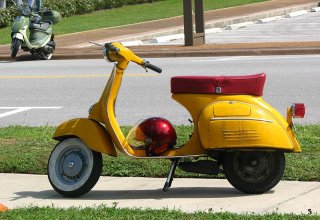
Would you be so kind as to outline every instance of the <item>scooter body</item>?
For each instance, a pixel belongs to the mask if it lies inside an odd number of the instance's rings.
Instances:
[[[100,173],[92,170],[90,174],[92,178],[76,188],[72,188],[62,181],[57,172],[60,158],[64,158],[61,164],[65,164],[65,172],[71,176],[79,173],[74,168],[76,155],[65,157],[65,152],[72,154],[72,146],[80,141],[86,152],[89,147],[93,155],[105,153],[116,157],[118,151],[134,158],[170,159],[172,163],[163,191],[167,191],[171,185],[174,172],[178,165],[183,171],[213,175],[224,173],[231,184],[241,191],[248,193],[260,193],[268,191],[279,182],[284,171],[284,152],[302,152],[294,133],[292,118],[300,110],[299,116],[304,114],[304,106],[300,104],[287,109],[287,121],[272,107],[262,99],[263,87],[266,75],[262,74],[240,77],[201,77],[197,76],[173,77],[171,81],[172,98],[182,105],[190,112],[194,125],[194,130],[188,142],[180,146],[174,146],[160,155],[152,156],[148,155],[145,148],[134,148],[123,134],[115,116],[115,103],[125,69],[130,61],[159,72],[160,69],[133,54],[130,50],[117,43],[105,44],[104,52],[109,61],[117,63],[98,102],[91,107],[88,118],[73,119],[59,125],[52,137],[60,142],[53,151],[48,164],[49,180],[54,189],[63,195],[73,197],[81,195],[89,191],[98,179]],[[101,156],[91,156],[94,164],[101,168]],[[90,160],[81,162],[81,164],[89,163]],[[187,163],[183,160],[187,158]]]
[[[26,4],[22,6],[25,10],[21,10],[28,15],[17,16],[13,22],[11,29],[11,38],[12,36],[11,51],[12,49],[11,57],[15,58],[19,50],[30,51],[32,55],[39,59],[44,59],[49,60],[51,58],[56,46],[54,40],[53,28],[53,24],[49,21],[42,21],[40,16],[32,12],[32,8]]]
[[[203,149],[208,150],[249,149],[274,149],[283,150],[289,152],[301,152],[300,146],[297,141],[289,123],[285,120],[279,112],[264,101],[262,97],[256,94],[244,94],[246,91],[240,91],[239,94],[225,94],[221,93],[215,94],[203,94],[181,93],[173,94],[172,98],[184,106],[190,113],[195,123],[195,133],[199,138],[198,143]],[[254,81],[259,79],[264,82],[265,74],[258,74],[244,77],[224,77],[225,81],[229,81],[230,88],[235,85],[239,87],[242,83],[246,90],[249,85],[255,85]],[[202,84],[197,82],[194,77],[187,77],[189,81],[194,83],[197,87]],[[209,83],[216,77],[209,77]],[[187,89],[190,90],[189,83]]]

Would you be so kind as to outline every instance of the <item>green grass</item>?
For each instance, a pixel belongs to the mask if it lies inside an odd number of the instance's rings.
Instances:
[[[320,125],[312,125],[308,126],[301,126],[297,127],[298,133],[298,139],[301,145],[303,153],[299,154],[287,154],[286,157],[288,164],[285,173],[284,178],[290,180],[295,180],[316,181],[320,181]]]
[[[319,219],[319,215],[304,215],[282,214],[267,214],[263,215],[247,214],[234,214],[226,212],[221,212],[215,213],[211,211],[205,212],[185,213],[178,210],[171,210],[163,209],[159,210],[143,209],[132,209],[100,206],[95,208],[85,208],[81,209],[77,208],[61,209],[56,209],[51,207],[41,208],[36,207],[15,209],[7,212],[0,213],[0,219],[4,220],[25,219],[31,219],[35,220],[50,219],[60,220],[75,219],[79,220],[86,219],[107,219],[111,220],[126,219],[144,219],[148,220],[159,219],[174,220],[178,219],[185,220],[191,220],[195,219],[200,220],[212,219],[219,220],[226,220],[224,219],[234,220],[239,219],[244,220],[248,219],[261,220],[276,220],[280,219],[285,220],[314,220]]]
[[[183,11],[182,7],[183,5],[181,0],[166,0],[153,3],[127,6],[110,10],[104,10],[82,15],[63,18],[61,22],[55,25],[55,34],[58,35],[94,29],[118,26],[123,25],[171,17],[182,15]],[[216,0],[204,0],[205,10],[212,10],[241,5],[265,1],[268,0],[230,0],[226,1]],[[0,45],[10,43],[10,28],[0,29]]]
[[[46,174],[47,170],[47,161],[51,151],[57,142],[51,139],[54,129],[53,127],[25,127],[15,126],[11,127],[0,128],[0,172],[7,173],[23,173]],[[320,125],[308,125],[306,126],[298,126],[297,135],[302,147],[303,152],[300,154],[286,154],[286,170],[283,179],[286,180],[312,181],[320,181]],[[160,159],[156,160],[140,159],[134,159],[120,155],[116,158],[104,155],[103,168],[103,175],[114,176],[131,176],[154,177],[165,177],[168,172],[170,164],[169,160]],[[179,137],[178,141],[180,145],[188,140],[188,136],[193,129],[189,126],[177,126],[176,129]],[[187,173],[177,169],[176,177],[200,177],[205,178],[208,176]],[[126,134],[131,127],[123,127],[123,129]]]

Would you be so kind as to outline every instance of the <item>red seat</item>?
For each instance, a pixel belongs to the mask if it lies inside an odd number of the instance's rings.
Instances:
[[[203,94],[243,94],[261,96],[263,95],[263,90],[266,77],[265,73],[260,74],[241,76],[177,76],[171,78],[171,93],[180,93]]]

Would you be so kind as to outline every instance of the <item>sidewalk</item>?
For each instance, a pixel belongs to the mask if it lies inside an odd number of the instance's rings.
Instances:
[[[90,40],[98,42],[106,42],[130,40],[142,39],[147,37],[179,33],[183,32],[183,16],[171,18],[111,28],[107,28],[76,33],[58,36],[55,39],[57,44],[57,48],[52,59],[101,58],[101,53],[100,49],[96,47],[88,46]],[[186,47],[182,45],[176,46],[139,46],[131,47],[134,52],[141,56],[146,57],[207,56],[246,55],[266,55],[289,54],[320,54],[320,41],[316,42],[298,42],[262,43],[240,44],[215,44],[190,47]],[[272,0],[265,2],[205,12],[205,17],[206,25],[212,27],[222,27],[230,24],[256,20],[260,18],[281,15],[290,12],[304,9],[309,10],[310,8],[318,6],[318,1],[312,0]],[[0,60],[10,60],[10,49],[8,45],[6,46],[0,46]]]
[[[281,181],[275,188],[264,194],[256,195],[244,194],[233,188],[226,180],[220,179],[197,179],[175,178],[169,191],[164,193],[162,190],[165,178],[151,178],[105,177],[101,177],[95,187],[88,193],[78,198],[65,198],[56,193],[50,185],[47,176],[38,175],[16,174],[0,174],[0,183],[2,190],[0,192],[1,203],[11,208],[34,206],[51,206],[63,208],[74,207],[93,207],[101,205],[112,206],[116,203],[118,207],[123,207],[132,208],[137,207],[157,209],[167,208],[172,209],[179,209],[185,212],[206,211],[210,209],[214,212],[226,211],[236,213],[251,213],[262,214],[275,212],[280,213],[309,214],[320,214],[320,182]]]

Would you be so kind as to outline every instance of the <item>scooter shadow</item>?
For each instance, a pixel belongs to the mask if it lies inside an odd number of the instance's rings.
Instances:
[[[24,54],[26,55],[21,55],[15,58],[7,57],[9,58],[3,61],[0,61],[0,63],[11,63],[18,62],[33,61],[42,61],[39,59],[37,59],[32,56],[28,54]]]
[[[34,57],[29,54],[27,56],[27,54],[25,55],[20,55],[18,58],[17,56],[15,60],[16,62],[31,61],[39,61],[39,59],[35,59]]]
[[[246,194],[239,191],[231,187],[179,187],[175,188],[171,188],[168,192],[163,192],[162,189],[136,190],[93,190],[86,194],[80,197],[76,198],[67,198],[60,195],[53,190],[47,190],[38,192],[32,191],[25,191],[17,192],[15,200],[26,198],[44,199],[57,200],[65,199],[68,200],[123,200],[154,199],[158,200],[162,199],[179,198],[226,198],[239,197],[256,196],[254,195]],[[274,191],[270,191],[264,194],[272,194]]]

